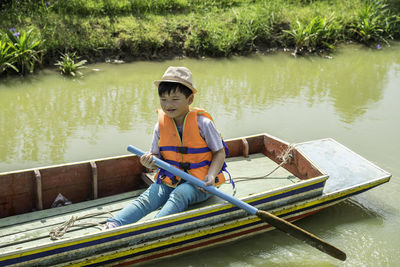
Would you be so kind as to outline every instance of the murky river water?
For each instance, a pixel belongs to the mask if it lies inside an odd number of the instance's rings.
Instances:
[[[89,66],[83,79],[68,79],[57,74],[52,70],[43,71],[38,75],[26,78],[12,78],[0,80],[0,172],[126,154],[126,145],[131,144],[147,150],[150,144],[152,131],[156,118],[155,110],[158,106],[158,97],[151,81],[160,78],[168,65],[185,65],[192,70],[199,93],[196,97],[194,105],[207,109],[214,117],[217,126],[225,139],[266,132],[289,142],[299,142],[328,137],[332,137],[394,175],[392,180],[386,184],[300,221],[298,225],[323,238],[345,251],[349,258],[344,264],[277,231],[266,233],[221,247],[200,251],[161,262],[165,266],[399,266],[400,226],[400,169],[398,164],[400,147],[400,44],[379,51],[348,47],[339,50],[332,60],[314,57],[296,59],[286,54],[227,59],[181,60],[158,62],[138,62],[130,64],[98,64]]]

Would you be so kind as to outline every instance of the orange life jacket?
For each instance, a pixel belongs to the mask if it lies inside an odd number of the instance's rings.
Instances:
[[[204,116],[212,120],[211,116],[204,110],[195,108],[188,112],[185,118],[181,138],[175,123],[174,120],[167,116],[162,110],[158,110],[159,134],[160,132],[159,148],[160,150],[159,155],[163,160],[176,167],[189,173],[198,179],[203,180],[207,174],[212,160],[212,152],[208,147],[206,142],[200,135],[199,129],[197,121],[197,116]],[[156,174],[157,182],[163,181],[167,186],[175,187],[181,183],[181,178],[165,170],[161,170]],[[215,186],[225,183],[225,178],[221,171],[216,177]]]

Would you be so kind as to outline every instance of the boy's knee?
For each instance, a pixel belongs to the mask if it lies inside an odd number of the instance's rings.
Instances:
[[[189,183],[184,183],[180,185],[172,192],[178,192],[185,195],[193,195],[196,191],[197,190],[195,186],[194,186]]]
[[[180,202],[185,203],[183,202],[188,202],[188,196],[185,195],[184,192],[180,191],[174,191],[174,193],[173,191],[169,197],[169,200],[176,201],[176,202]]]
[[[188,205],[193,202],[193,201],[196,197],[196,191],[197,189],[192,185],[188,183],[184,183],[177,187],[171,194],[171,196],[177,200],[179,200],[185,202],[187,206]]]

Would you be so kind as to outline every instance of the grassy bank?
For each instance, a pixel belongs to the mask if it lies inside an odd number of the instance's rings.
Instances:
[[[33,71],[38,65],[53,65],[62,53],[74,52],[81,57],[90,61],[103,60],[107,58],[128,60],[143,59],[158,59],[176,56],[185,56],[198,57],[202,56],[223,57],[235,54],[245,54],[277,48],[290,48],[297,54],[318,53],[333,50],[338,43],[351,42],[384,46],[388,40],[400,38],[400,10],[398,0],[386,1],[360,0],[322,0],[318,1],[308,0],[166,0],[58,0],[51,1],[31,0],[20,1],[2,0],[0,6],[0,41],[0,73],[20,72],[25,73]],[[21,53],[25,55],[24,59],[17,58]],[[24,44],[19,40],[25,36]]]

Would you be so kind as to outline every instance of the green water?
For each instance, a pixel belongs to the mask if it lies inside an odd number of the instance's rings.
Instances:
[[[221,247],[200,251],[163,261],[164,266],[398,266],[400,259],[398,248],[400,241],[399,227],[400,221],[400,189],[398,159],[400,127],[400,45],[396,44],[380,51],[350,47],[340,49],[332,60],[316,57],[294,58],[287,54],[276,54],[228,59],[179,60],[158,62],[139,62],[128,64],[98,64],[89,66],[83,79],[68,79],[57,74],[52,70],[46,70],[37,75],[26,78],[11,78],[0,80],[0,172],[126,154],[126,146],[131,143],[147,151],[156,118],[155,110],[158,106],[158,97],[151,81],[160,78],[168,65],[185,65],[193,71],[195,84],[199,91],[194,105],[207,109],[213,116],[218,127],[225,139],[266,132],[289,142],[299,142],[328,137],[332,137],[394,175],[391,182],[300,221],[299,225],[347,252],[348,260],[342,263],[277,231],[259,235]]]

